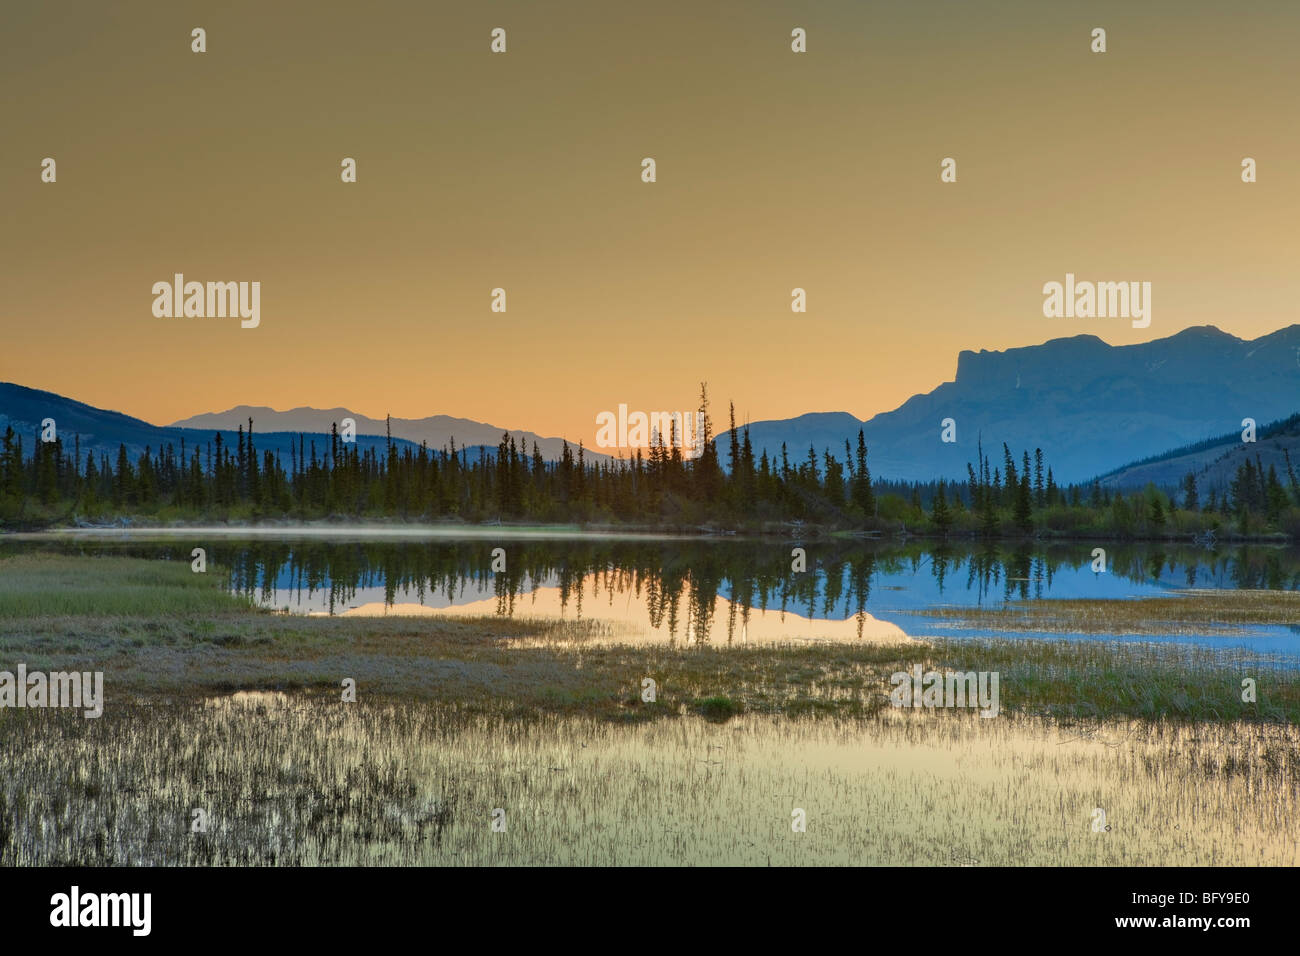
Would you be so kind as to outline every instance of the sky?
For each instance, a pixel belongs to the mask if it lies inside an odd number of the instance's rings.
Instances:
[[[1125,345],[1209,323],[1248,339],[1300,321],[1300,123],[1296,123],[1300,3],[788,2],[318,3],[7,3],[0,18],[0,377],[163,424],[236,405],[343,407],[374,417],[456,416],[592,443],[602,410],[691,410],[706,380],[720,425],[732,400],[742,422],[839,409],[866,418],[953,378],[959,350],[1012,348],[1085,332]],[[1135,330],[1126,318],[1044,318],[1044,282],[1078,279],[1151,282],[1151,326]],[[260,325],[245,329],[237,319],[155,317],[152,287],[180,272],[190,281],[260,281]],[[357,160],[357,183],[340,181],[343,157]],[[1241,182],[1242,158],[1256,159],[1258,182]],[[793,288],[806,289],[808,312],[791,313]],[[1093,27],[1106,28],[1107,52],[1091,52]],[[939,181],[944,157],[956,159],[957,182]],[[807,53],[791,52],[793,28],[807,30]],[[490,52],[494,27],[506,29],[506,53]],[[206,29],[207,52],[191,52],[193,28]],[[507,312],[491,312],[492,289],[505,288]],[[41,182],[43,158],[55,158],[57,182]],[[657,182],[642,182],[644,157],[655,158]]]

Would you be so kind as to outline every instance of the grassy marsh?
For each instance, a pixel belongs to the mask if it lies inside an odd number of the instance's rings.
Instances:
[[[663,721],[636,727],[578,716],[544,716],[524,722],[416,704],[390,706],[335,703],[262,693],[185,707],[117,708],[98,722],[31,712],[6,727],[8,742],[0,800],[0,864],[305,865],[327,864],[792,865],[1297,865],[1296,728],[1261,725],[1174,726],[1158,722],[1102,722],[1071,726],[1037,719],[985,720],[969,715],[888,712],[873,720],[792,721],[745,714],[726,723]],[[193,832],[195,809],[207,811],[206,832]],[[791,828],[795,809],[806,812],[806,833]],[[491,828],[496,809],[504,810],[504,832]],[[1092,829],[1100,807],[1110,829]]]
[[[618,644],[599,620],[293,617],[260,610],[182,564],[114,558],[28,556],[0,560],[0,668],[104,670],[105,716],[91,721],[59,711],[0,710],[0,864],[533,864],[872,864],[976,865],[1297,864],[1300,677],[1248,652],[1153,644],[1014,640],[737,646]],[[1002,716],[989,721],[965,711],[911,712],[889,707],[890,675],[919,663],[925,668],[1000,672]],[[1270,612],[1252,592],[1227,592],[1206,606],[1222,619]],[[1242,677],[1258,680],[1258,702],[1241,702]],[[358,703],[341,702],[340,681],[357,680]],[[193,809],[210,815],[207,833],[190,833]],[[806,834],[790,830],[795,807],[809,815]],[[1104,808],[1111,831],[1091,831],[1094,809]],[[653,704],[639,697],[646,675],[658,683]],[[506,810],[507,832],[492,832],[491,813]]]
[[[982,626],[1011,630],[1114,634],[1212,633],[1226,635],[1242,633],[1243,626],[1266,624],[1300,626],[1300,592],[1276,590],[1219,590],[1189,589],[1174,596],[1125,599],[1054,599],[1031,601],[1011,601],[1002,606],[973,608],[937,607],[920,612],[926,616],[965,621]]]
[[[0,559],[0,662],[34,669],[103,669],[109,701],[179,702],[242,690],[300,691],[337,696],[343,678],[355,679],[362,699],[431,701],[495,713],[581,715],[629,722],[717,710],[700,702],[725,696],[746,712],[790,716],[868,717],[888,706],[891,674],[911,668],[1000,671],[1004,711],[1039,716],[1300,722],[1300,675],[1243,650],[1227,652],[1165,644],[939,639],[897,645],[841,642],[732,646],[619,643],[600,621],[529,618],[300,617],[267,612],[221,590],[216,575],[196,575],[181,563],[37,555]],[[1238,594],[1238,614],[1260,614],[1261,592],[1225,592],[1213,602],[1214,613],[1226,618]],[[646,676],[658,682],[658,701],[642,704],[639,685]],[[1240,700],[1244,676],[1260,683],[1257,703]]]

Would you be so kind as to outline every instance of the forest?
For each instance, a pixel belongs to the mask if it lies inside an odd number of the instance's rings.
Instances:
[[[218,433],[202,445],[170,444],[131,457],[122,445],[115,457],[81,451],[80,440],[26,441],[9,426],[0,440],[0,526],[12,529],[104,523],[129,518],[134,524],[184,521],[337,520],[545,524],[752,532],[820,529],[892,534],[1151,538],[1300,536],[1300,485],[1288,454],[1284,474],[1246,457],[1228,487],[1200,488],[1190,472],[1176,488],[1115,489],[1093,482],[1060,486],[1041,449],[989,453],[981,444],[964,481],[900,482],[873,478],[864,434],[836,449],[781,450],[780,457],[754,453],[747,428],[736,428],[733,405],[727,430],[715,435],[703,388],[700,454],[686,458],[673,434],[623,459],[589,461],[584,447],[565,444],[559,461],[545,461],[536,445],[522,449],[507,432],[497,447],[398,447],[389,434],[385,452],[341,440],[337,424],[321,442],[302,434],[285,462],[282,454],[257,450],[253,419],[238,427],[235,448]]]

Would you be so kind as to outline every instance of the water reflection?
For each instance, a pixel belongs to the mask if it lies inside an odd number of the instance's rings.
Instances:
[[[269,607],[302,614],[357,615],[391,614],[533,616],[606,622],[621,638],[693,643],[741,644],[782,640],[899,640],[934,634],[979,635],[920,613],[939,606],[996,607],[1007,601],[1055,598],[1132,598],[1197,588],[1300,590],[1300,549],[1250,545],[1214,550],[1185,546],[1099,542],[1006,545],[757,540],[492,537],[481,534],[466,539],[428,538],[216,537],[205,542],[210,566],[228,569],[228,587]],[[190,538],[108,539],[90,537],[39,545],[87,553],[114,552],[189,561]],[[1300,624],[1253,629],[1251,648],[1288,653],[1294,651]],[[807,571],[792,571],[791,548],[806,549]],[[1095,547],[1107,550],[1107,572],[1092,571]],[[493,571],[493,548],[504,548],[505,569]]]
[[[462,603],[439,606],[398,600],[390,604],[380,600],[351,605],[341,616],[445,616],[468,617],[491,615],[581,620],[585,617],[610,623],[601,637],[629,641],[666,635],[670,643],[718,640],[734,645],[788,643],[807,641],[868,641],[886,644],[908,643],[912,640],[898,625],[878,619],[863,610],[847,618],[807,617],[795,611],[758,611],[722,596],[715,596],[711,607],[703,603],[706,599],[688,582],[678,595],[634,603],[630,594],[608,589],[601,598],[599,578],[593,574],[568,590],[539,584],[505,600],[491,593],[477,601],[462,593]],[[591,597],[584,606],[583,593]]]

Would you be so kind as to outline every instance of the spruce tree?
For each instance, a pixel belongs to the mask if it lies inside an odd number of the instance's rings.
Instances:
[[[937,490],[932,500],[932,520],[937,528],[946,535],[952,522],[952,517],[946,501],[944,480],[938,482]]]
[[[876,506],[870,471],[867,462],[868,451],[863,430],[860,428],[857,445],[856,464],[853,483],[852,501],[863,513],[865,517],[870,518],[874,517],[876,512]]]

